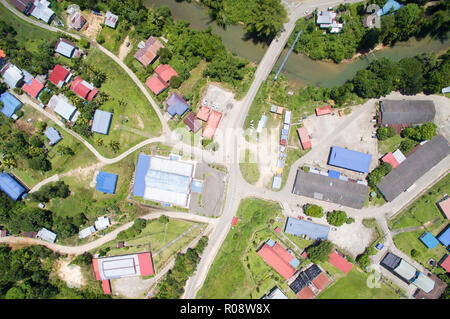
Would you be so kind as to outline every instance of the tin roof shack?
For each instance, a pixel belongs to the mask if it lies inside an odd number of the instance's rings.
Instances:
[[[48,127],[44,133],[44,134],[49,140],[49,145],[53,146],[54,145],[58,143],[62,138],[59,132],[53,127]]]
[[[70,41],[63,38],[59,38],[54,48],[55,52],[68,58],[72,58],[77,48],[76,45],[71,42]]]
[[[45,228],[41,228],[43,229],[39,230],[36,236],[36,238],[39,238],[50,243],[54,243],[56,239],[57,235],[54,233],[50,231]]]

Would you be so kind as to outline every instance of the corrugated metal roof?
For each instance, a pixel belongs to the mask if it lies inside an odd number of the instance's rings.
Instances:
[[[50,243],[54,243],[56,239],[57,235],[54,233],[50,231],[45,228],[43,228],[37,233],[36,237],[41,239]]]
[[[9,118],[17,111],[23,106],[22,102],[9,92],[6,91],[0,95],[0,100],[3,104],[2,110],[1,111],[5,116]]]
[[[429,232],[425,232],[420,238],[421,241],[430,249],[432,249],[436,247],[439,243],[439,241]]]
[[[113,114],[109,112],[104,111],[97,109],[94,115],[93,122],[91,130],[94,132],[107,135],[109,131],[110,125],[112,118]]]
[[[61,95],[55,95],[50,99],[55,101],[51,104],[55,103],[54,111],[61,116],[67,120],[70,121],[72,118],[77,109],[72,105],[68,102],[68,100],[64,95],[60,94]],[[49,103],[50,105],[50,100]]]
[[[117,24],[119,18],[118,16],[114,14],[109,11],[107,11],[105,15],[105,25],[109,26],[107,27],[115,28]]]
[[[309,222],[290,217],[288,217],[284,231],[289,234],[298,236],[302,235],[306,235],[311,238],[318,239],[327,239],[330,227]]]
[[[277,287],[276,287],[270,291],[268,295],[263,296],[262,299],[288,299],[288,297]]]
[[[0,190],[1,190],[12,199],[16,202],[26,191],[26,189],[17,181],[9,174],[5,172],[3,172],[0,176]]]
[[[409,280],[413,279],[417,271],[415,267],[414,267],[410,264],[404,260],[402,259],[399,264],[393,271],[402,277],[407,280]]]
[[[295,272],[295,268],[293,267],[285,260],[271,247],[265,242],[262,248],[256,253],[263,258],[265,262],[271,266],[282,276],[286,279],[289,279]]]
[[[167,108],[167,112],[172,116],[177,115],[181,116],[188,110],[189,106],[186,101],[183,100],[178,94],[174,93],[165,101],[168,107]]]
[[[274,177],[272,187],[272,188],[276,189],[280,189],[281,188],[281,184],[282,180],[281,176],[277,176],[279,175],[275,176]]]
[[[449,247],[450,243],[450,227],[447,227],[446,230],[441,233],[438,237],[439,240],[444,246]]]
[[[83,239],[83,238],[87,237],[96,232],[96,230],[94,226],[90,226],[84,229],[79,232],[79,239]]]
[[[329,165],[335,166],[359,172],[368,173],[370,166],[372,155],[359,152],[335,146],[332,146],[328,162]]]
[[[150,166],[150,161],[151,157],[147,155],[141,154],[139,154],[138,161],[136,167],[135,177],[134,181],[133,190],[133,195],[136,196],[143,197],[145,192],[145,177],[147,174],[148,170]]]
[[[96,191],[100,191],[105,193],[114,194],[117,182],[118,175],[106,172],[100,171],[99,172],[96,177],[96,183],[97,181],[96,187]]]
[[[5,72],[3,74],[3,79],[6,84],[11,88],[16,88],[19,81],[23,80],[23,74],[21,70],[19,68],[14,65],[10,64],[7,68]]]
[[[66,40],[62,38],[60,38],[57,43],[55,47],[55,52],[60,54],[68,58],[71,58],[76,48],[76,46],[69,41]]]
[[[428,293],[433,290],[435,285],[435,281],[430,278],[422,273],[419,273],[418,277],[414,280],[413,279],[413,284],[424,291],[424,292]]]
[[[433,121],[435,116],[435,106],[433,100],[380,100],[381,118],[381,123],[390,125],[397,124],[418,124]]]
[[[95,221],[94,225],[96,230],[99,231],[103,230],[107,228],[111,225],[110,219],[109,218],[105,216],[101,216]]]
[[[48,127],[44,133],[46,137],[50,140],[49,143],[50,145],[54,145],[59,142],[62,138],[59,132],[53,127]]]

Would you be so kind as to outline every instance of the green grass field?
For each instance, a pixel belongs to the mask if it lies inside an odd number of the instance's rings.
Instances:
[[[259,168],[258,164],[253,162],[250,160],[253,155],[251,154],[250,150],[247,149],[245,153],[245,162],[239,164],[240,169],[243,177],[248,183],[253,184],[254,184],[259,180],[260,176]]]
[[[401,233],[393,237],[394,242],[398,249],[402,250],[406,254],[417,261],[421,264],[426,268],[437,274],[445,273],[445,270],[439,266],[434,268],[428,264],[429,259],[432,258],[437,262],[440,260],[445,253],[448,253],[445,247],[441,244],[432,249],[427,248],[420,240],[419,238],[426,230],[416,230],[418,231],[407,232]],[[443,220],[426,228],[428,232],[429,230],[435,237],[449,224],[448,220]],[[411,255],[411,250],[414,249],[419,252],[418,257],[413,258]]]
[[[351,271],[346,275],[340,278],[316,298],[319,299],[397,299],[398,295],[389,287],[383,283],[381,284],[380,288],[369,288],[367,284],[368,275],[361,271],[357,267],[353,267]]]
[[[387,153],[392,152],[399,148],[400,144],[403,139],[399,134],[396,134],[396,135],[383,141],[381,141],[377,139],[378,143],[378,147],[379,153],[383,155]]]
[[[450,174],[448,174],[433,186],[423,195],[402,212],[399,214],[388,223],[390,229],[400,229],[410,227],[420,226],[425,223],[439,218],[441,221],[445,219],[441,212],[437,207],[436,202],[442,199],[445,194],[450,194]]]
[[[280,279],[280,275],[272,268],[266,264],[256,253],[256,248],[261,244],[260,239],[267,240],[269,235],[273,233],[267,228],[270,227],[269,220],[280,214],[281,210],[279,204],[265,201],[254,198],[248,198],[241,201],[237,215],[239,219],[237,226],[230,230],[211,267],[203,286],[197,295],[197,298],[205,299],[218,298],[244,298],[261,297],[262,294],[274,286],[276,282],[284,283]],[[265,282],[271,279],[272,282]]]

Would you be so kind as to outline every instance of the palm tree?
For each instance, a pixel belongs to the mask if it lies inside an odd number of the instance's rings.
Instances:
[[[284,23],[287,21],[287,13],[284,7],[280,2],[280,0],[258,0],[256,6],[251,15],[246,25],[246,33],[259,39],[266,41],[270,40],[277,35],[282,28]]]

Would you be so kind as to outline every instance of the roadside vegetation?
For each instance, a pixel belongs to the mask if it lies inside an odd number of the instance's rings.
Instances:
[[[365,9],[369,3],[376,3],[381,7],[387,2],[383,0],[370,0],[367,4],[362,2],[351,4],[341,4],[333,10],[338,13],[338,22],[345,22],[340,34],[331,34],[316,26],[316,11],[311,19],[302,18],[297,21],[295,29],[288,42],[288,47],[292,44],[298,32],[304,30],[294,48],[294,52],[303,53],[315,60],[331,60],[338,63],[345,59],[351,59],[358,53],[366,53],[380,44],[387,46],[392,45],[399,41],[405,41],[412,37],[422,38],[428,35],[439,38],[444,38],[450,29],[448,22],[450,11],[450,5],[445,1],[425,9],[424,5],[428,1],[414,1],[415,3],[404,1],[405,5],[394,14],[381,16],[381,28],[365,28],[362,21],[368,14]]]

